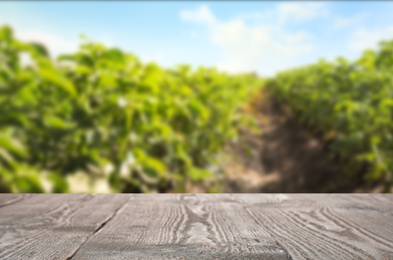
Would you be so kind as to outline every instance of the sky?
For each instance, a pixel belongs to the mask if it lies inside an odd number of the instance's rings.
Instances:
[[[243,72],[255,72],[262,76],[271,76],[280,71],[316,62],[322,58],[332,60],[339,56],[354,60],[366,49],[376,49],[379,41],[393,39],[393,2],[318,1],[314,2],[304,1],[252,2],[230,1],[201,2],[197,1],[151,1],[145,2],[131,1],[97,2],[91,1],[80,2],[74,1],[51,1],[14,2],[0,2],[0,26],[8,23],[14,30],[15,36],[21,40],[42,42],[47,46],[52,56],[76,51],[81,42],[80,35],[86,35],[90,40],[103,43],[109,47],[118,47],[127,52],[135,54],[144,62],[153,61],[165,67],[172,67],[185,63],[197,66],[217,67],[221,70],[232,73]]]

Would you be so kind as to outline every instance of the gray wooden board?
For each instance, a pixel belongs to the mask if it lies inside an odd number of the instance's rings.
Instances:
[[[286,253],[266,231],[263,226],[258,225],[243,208],[242,204],[235,201],[224,195],[174,195],[164,194],[162,195],[133,195],[127,206],[123,208],[107,225],[84,244],[74,257],[76,259],[127,259],[156,259],[160,258],[171,259],[237,259],[241,258],[248,259],[288,259]]]
[[[21,193],[23,194],[1,194],[0,197],[0,207],[1,207],[16,203],[25,199],[29,197],[34,196],[34,194],[25,194]]]
[[[139,194],[88,195],[84,194],[54,194],[29,196],[21,198],[21,194],[7,195],[7,199],[0,196],[0,235],[0,259],[393,259],[393,194]]]
[[[329,195],[315,194],[305,194],[291,195],[279,194],[265,197],[264,196],[240,195],[232,197],[244,205],[246,210],[259,225],[263,225],[269,234],[277,240],[293,259],[393,259],[393,195],[343,194],[333,194]]]
[[[75,194],[40,194],[0,208],[0,259],[66,259],[72,256],[87,239],[94,234],[97,229],[112,217],[117,210],[126,203],[129,198],[124,195],[113,195],[109,196],[97,195]]]

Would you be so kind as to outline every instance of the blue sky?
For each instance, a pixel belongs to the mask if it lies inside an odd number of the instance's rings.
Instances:
[[[331,59],[341,56],[353,59],[359,56],[364,49],[375,49],[380,40],[393,39],[393,2],[335,2],[262,2],[220,2],[176,1],[126,2],[120,1],[114,2],[38,1],[36,2],[0,2],[0,25],[8,24],[13,27],[16,35],[19,39],[40,41],[46,44],[53,55],[75,51],[80,43],[79,35],[84,34],[91,40],[101,42],[109,46],[115,46],[137,55],[144,61],[154,61],[166,67],[171,67],[177,64],[187,63],[197,66],[214,66],[229,72],[255,71],[262,75],[270,76],[279,71],[314,62],[321,58]]]

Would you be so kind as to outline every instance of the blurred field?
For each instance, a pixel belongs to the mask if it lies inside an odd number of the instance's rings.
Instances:
[[[339,57],[336,62],[323,62],[282,73],[272,78],[263,79],[252,73],[233,75],[221,72],[214,68],[200,68],[194,71],[188,64],[172,69],[165,69],[154,63],[143,63],[134,55],[84,39],[78,52],[51,59],[45,45],[23,42],[15,38],[10,27],[4,26],[0,31],[0,192],[260,192],[352,192],[361,191],[390,192],[392,187],[393,153],[392,139],[393,121],[393,42],[384,42],[378,51],[366,51],[362,57],[353,63]]]
[[[226,159],[222,164],[226,177],[224,192],[238,192],[253,193],[257,192],[272,193],[282,192],[289,193],[316,193],[320,192],[329,193],[343,192],[348,193],[357,192],[378,193],[384,191],[384,181],[380,179],[372,181],[364,179],[365,172],[357,171],[353,178],[347,175],[337,158],[331,159],[331,144],[325,140],[323,135],[317,134],[300,122],[298,118],[291,114],[289,109],[282,104],[277,99],[267,88],[263,88],[258,95],[253,98],[250,104],[253,108],[252,112],[262,130],[258,135],[246,129],[239,130],[239,142],[228,145],[225,149]]]
[[[63,55],[54,60],[49,57],[45,46],[35,43],[23,43],[14,38],[11,28],[3,27],[0,31],[0,110],[2,114],[0,121],[0,165],[1,191],[8,192],[188,192],[193,185],[203,183],[204,191],[220,191],[221,183],[216,155],[224,144],[237,138],[236,125],[240,124],[252,127],[254,119],[242,112],[242,106],[256,89],[261,88],[261,80],[253,75],[230,75],[219,72],[215,69],[200,68],[194,72],[187,64],[168,71],[153,63],[143,64],[133,55],[114,48],[108,49],[104,45],[87,41],[82,43],[78,52],[70,55]]]

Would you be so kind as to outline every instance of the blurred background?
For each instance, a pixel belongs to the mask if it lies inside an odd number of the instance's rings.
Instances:
[[[0,192],[92,192],[96,193],[133,192],[392,192],[393,180],[393,3],[389,2],[101,2],[21,2],[0,2]]]

